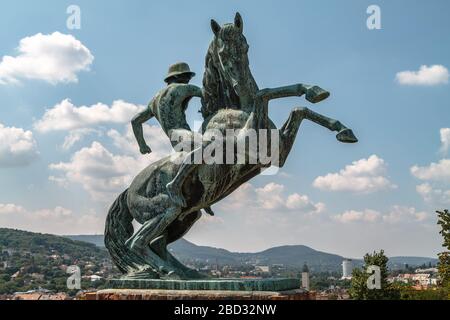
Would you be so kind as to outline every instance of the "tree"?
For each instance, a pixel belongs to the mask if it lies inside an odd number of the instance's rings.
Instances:
[[[387,281],[388,273],[387,265],[388,259],[383,250],[379,252],[373,252],[373,254],[366,254],[364,257],[364,265],[362,269],[354,269],[352,274],[351,287],[349,291],[351,297],[356,300],[392,300],[401,298],[399,290],[395,288]],[[371,274],[367,273],[369,266],[378,266],[380,269],[380,279],[381,289],[369,289],[367,282]]]
[[[443,252],[438,255],[439,261],[438,268],[442,286],[449,288],[450,286],[450,226],[450,213],[447,209],[443,211],[437,211],[438,217],[438,223],[441,228],[440,234],[443,236],[444,239],[443,246],[448,250]]]

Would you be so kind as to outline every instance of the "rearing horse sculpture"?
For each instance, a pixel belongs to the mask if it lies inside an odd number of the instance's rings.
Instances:
[[[121,194],[111,207],[106,222],[105,243],[115,263],[121,271],[130,277],[151,278],[175,277],[189,279],[202,277],[199,273],[186,267],[168,252],[167,245],[181,238],[201,216],[201,210],[211,206],[229,195],[240,186],[254,177],[271,164],[200,164],[179,182],[187,206],[182,206],[172,202],[165,186],[173,180],[180,168],[180,162],[169,156],[150,165],[138,174],[128,189]],[[203,85],[202,113],[204,118],[203,131],[218,130],[224,134],[227,129],[239,129],[239,135],[245,137],[247,130],[277,129],[268,116],[268,104],[270,100],[279,98],[304,95],[309,102],[317,103],[327,98],[330,94],[319,87],[302,84],[298,84],[279,88],[259,90],[249,68],[248,53],[249,46],[243,33],[243,20],[237,12],[234,23],[221,26],[212,19],[211,25],[214,36],[208,50]],[[326,117],[306,108],[295,108],[291,112],[286,122],[279,131],[279,162],[273,164],[282,167],[285,163],[293,145],[301,123],[305,119],[312,121],[337,133],[337,140],[347,143],[358,142],[353,132],[338,121]],[[132,222],[133,218],[143,226],[135,233]],[[181,152],[175,156],[182,158],[187,154]]]

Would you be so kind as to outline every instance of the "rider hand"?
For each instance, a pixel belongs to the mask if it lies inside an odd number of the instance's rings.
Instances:
[[[152,152],[151,148],[147,145],[142,146],[140,148],[140,152],[143,154],[150,154]]]

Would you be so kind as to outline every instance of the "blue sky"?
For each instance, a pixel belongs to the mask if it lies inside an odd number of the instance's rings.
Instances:
[[[391,255],[434,255],[441,250],[434,210],[450,206],[450,168],[445,143],[450,140],[450,97],[448,74],[450,52],[448,15],[450,4],[445,0],[425,1],[311,1],[53,1],[4,1],[0,15],[0,135],[7,141],[0,150],[0,226],[63,234],[102,232],[107,207],[140,169],[168,150],[161,141],[156,122],[151,121],[147,129],[149,146],[161,145],[151,157],[141,157],[129,130],[127,117],[147,103],[161,87],[169,64],[185,60],[197,74],[193,84],[201,85],[205,52],[212,37],[209,22],[212,17],[220,23],[231,22],[237,10],[243,15],[245,34],[249,43],[251,69],[260,88],[299,83],[317,84],[331,92],[331,98],[313,107],[303,99],[294,98],[272,101],[269,115],[280,126],[294,106],[308,106],[351,127],[361,141],[355,145],[340,145],[332,133],[311,123],[304,123],[286,166],[279,175],[259,177],[216,208],[217,218],[203,218],[187,237],[197,243],[241,251],[257,251],[274,245],[304,244],[320,250],[358,257],[369,251],[383,248]],[[366,9],[373,3],[381,8],[382,30],[368,30]],[[66,9],[73,3],[81,8],[81,30],[68,30]],[[56,110],[77,110],[86,105],[97,118],[92,122],[72,119]],[[94,105],[100,103],[111,112],[115,100],[117,108],[128,112],[112,120],[102,119]],[[199,101],[193,101],[188,111],[190,124],[199,119]],[[59,72],[46,69],[41,54],[56,58]],[[47,108],[56,123],[72,123],[57,129],[54,122],[43,121]],[[396,74],[407,71],[406,80],[399,80]],[[30,46],[18,47],[26,37]],[[79,138],[64,146],[70,136]],[[18,142],[23,149],[12,151]]]

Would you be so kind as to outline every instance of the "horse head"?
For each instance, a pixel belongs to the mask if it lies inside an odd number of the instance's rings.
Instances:
[[[243,20],[239,13],[236,14],[234,23],[230,23],[220,26],[215,20],[211,20],[211,27],[214,34],[214,38],[209,47],[206,59],[206,66],[203,84],[205,93],[202,110],[203,116],[206,118],[219,109],[228,108],[249,111],[253,106],[253,101],[258,88],[250,70],[248,56],[249,46],[243,32]]]

